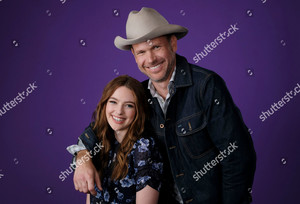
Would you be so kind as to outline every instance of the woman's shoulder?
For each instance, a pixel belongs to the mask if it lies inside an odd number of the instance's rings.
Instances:
[[[133,146],[133,150],[137,150],[135,149],[147,151],[148,150],[153,149],[154,146],[156,146],[156,142],[154,138],[155,137],[147,136],[144,135],[142,136],[135,142]]]

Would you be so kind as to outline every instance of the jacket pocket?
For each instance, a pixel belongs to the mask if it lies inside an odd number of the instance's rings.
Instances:
[[[205,116],[202,112],[198,112],[198,113],[193,114],[182,119],[176,122],[176,132],[178,136],[185,136],[190,135],[203,129],[206,125],[207,124]]]
[[[194,159],[198,159],[203,157],[207,154],[215,149],[213,144],[209,136],[207,129],[206,130],[207,123],[205,115],[203,112],[199,112],[183,118],[177,121],[176,124],[176,133],[178,137],[178,142],[182,149],[190,158]]]

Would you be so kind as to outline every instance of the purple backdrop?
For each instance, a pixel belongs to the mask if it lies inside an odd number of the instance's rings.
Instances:
[[[299,124],[299,106],[300,94],[286,95],[300,83],[299,42],[300,31],[299,26],[299,5],[296,1],[264,0],[225,1],[207,0],[178,0],[172,1],[152,0],[120,0],[102,1],[98,0],[84,1],[57,0],[49,1],[44,0],[34,1],[0,0],[0,57],[1,77],[0,86],[1,94],[0,102],[1,106],[0,127],[1,144],[0,157],[0,203],[84,203],[84,195],[74,190],[72,179],[73,174],[62,180],[58,176],[69,167],[71,156],[66,150],[67,146],[76,142],[79,135],[90,121],[92,113],[101,96],[104,85],[118,75],[128,74],[140,80],[147,78],[140,73],[130,52],[120,51],[114,47],[113,42],[116,35],[125,36],[125,25],[128,14],[131,10],[139,10],[142,6],[153,7],[165,16],[170,23],[178,24],[189,28],[189,34],[178,42],[178,53],[185,56],[190,62],[215,71],[221,75],[225,80],[234,100],[240,109],[254,141],[257,153],[257,169],[253,189],[254,204],[276,203],[297,203],[299,191]],[[222,33],[228,30],[234,24],[238,29],[210,52],[207,56],[196,62],[193,58]],[[270,109],[272,104],[285,99],[285,104],[263,121],[259,118],[262,113]]]

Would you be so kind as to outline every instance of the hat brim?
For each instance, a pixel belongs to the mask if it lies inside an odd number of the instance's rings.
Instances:
[[[150,32],[143,36],[133,39],[125,39],[119,36],[116,37],[114,41],[115,46],[119,49],[124,50],[129,50],[131,49],[131,45],[139,43],[158,37],[169,34],[173,34],[179,39],[183,38],[188,32],[188,31],[189,30],[184,27],[177,25],[172,24],[168,24],[156,28],[154,29]]]

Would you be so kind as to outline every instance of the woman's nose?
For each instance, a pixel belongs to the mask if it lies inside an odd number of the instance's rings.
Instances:
[[[116,110],[117,114],[122,115],[124,111],[123,108],[123,106],[122,105],[118,105],[117,109]]]

